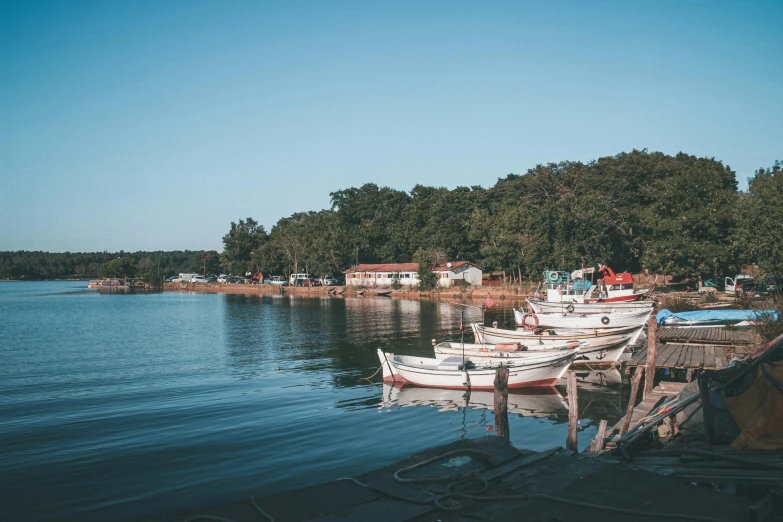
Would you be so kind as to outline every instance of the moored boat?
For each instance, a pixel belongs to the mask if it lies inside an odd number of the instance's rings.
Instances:
[[[610,313],[649,310],[653,308],[655,303],[652,301],[634,301],[612,302],[580,302],[570,303],[565,301],[557,302],[550,302],[539,299],[531,298],[525,299],[533,313],[539,313]]]
[[[595,269],[591,268],[577,270],[570,273],[561,271],[548,270],[543,272],[545,293],[542,297],[545,301],[553,303],[562,303],[624,302],[638,300],[650,294],[649,290],[635,290],[632,276],[627,272],[616,274],[610,267],[599,264],[598,272],[603,276],[596,285],[584,278],[585,275],[595,273]]]
[[[589,329],[644,326],[652,310],[590,314],[584,313],[524,313],[517,309],[513,309],[517,325],[530,329],[541,328],[560,328]]]
[[[471,361],[459,356],[452,356],[442,359],[396,355],[392,353],[385,353],[379,348],[378,353],[383,371],[384,383],[402,383],[407,382],[421,386],[460,389],[494,389],[495,374],[498,368],[508,368],[508,388],[517,388],[555,385],[568,368],[576,355],[577,350],[558,351],[524,359],[489,361]]]
[[[506,343],[520,343],[530,348],[534,346],[543,347],[549,347],[569,341],[579,341],[590,347],[597,347],[613,345],[625,341],[629,341],[642,327],[605,328],[601,329],[544,329],[540,328],[531,330],[527,329],[510,330],[488,327],[480,323],[474,323],[470,325],[474,334],[475,343],[501,344]]]

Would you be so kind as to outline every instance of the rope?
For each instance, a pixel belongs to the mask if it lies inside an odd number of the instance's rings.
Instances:
[[[217,522],[236,522],[235,520],[227,518],[211,515],[195,515],[190,517],[183,521],[184,522],[206,521]],[[249,497],[251,502],[257,511],[261,514],[270,522],[275,522],[274,518],[270,515],[264,510],[260,507],[252,495]]]
[[[727,520],[698,515],[654,512],[610,506],[601,504],[570,499],[542,493],[535,493],[485,496],[477,494],[487,491],[490,486],[489,482],[478,475],[477,471],[466,474],[457,474],[445,477],[429,477],[403,478],[401,474],[418,469],[436,461],[458,454],[466,454],[478,456],[484,460],[488,460],[486,453],[469,449],[461,449],[448,452],[413,465],[401,468],[394,473],[394,480],[403,484],[409,484],[418,482],[429,483],[450,481],[445,492],[433,500],[435,506],[446,511],[455,511],[464,506],[458,499],[482,501],[499,501],[540,499],[575,506],[630,515],[667,519],[689,520],[699,522],[729,522]],[[478,482],[479,486],[468,492],[459,492],[451,491],[457,486],[464,486],[472,481]]]
[[[362,377],[361,380],[365,380],[369,381],[382,369],[382,365],[378,367],[378,369],[369,377]],[[339,478],[338,480],[340,480]]]

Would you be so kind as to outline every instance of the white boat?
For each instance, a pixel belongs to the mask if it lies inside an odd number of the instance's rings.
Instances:
[[[634,282],[632,276],[628,273],[615,274],[612,269],[604,265],[599,265],[598,271],[603,277],[598,280],[598,285],[594,285],[583,276],[595,273],[594,268],[581,269],[570,273],[561,271],[548,270],[543,272],[543,285],[545,292],[543,298],[548,302],[586,303],[597,302],[624,302],[638,300],[650,294],[650,290],[634,290]]]
[[[562,328],[585,329],[629,327],[636,327],[644,325],[652,312],[652,310],[645,310],[626,312],[618,312],[602,314],[572,313],[524,313],[517,309],[513,309],[517,325],[530,329],[541,328]]]
[[[493,344],[479,343],[444,342],[438,343],[434,347],[436,359],[444,359],[454,356],[462,356],[474,362],[506,359],[510,361],[525,360],[547,356],[557,352],[562,353],[573,350],[575,352],[581,348],[579,341],[568,341],[557,345],[544,347],[534,346],[532,348],[516,343]]]
[[[483,389],[494,390],[495,373],[497,368],[509,368],[508,388],[516,388],[542,386],[553,386],[568,368],[576,355],[577,350],[557,351],[543,354],[539,357],[510,360],[468,361],[459,356],[453,356],[443,359],[396,355],[392,353],[385,353],[378,348],[378,354],[383,371],[383,381],[389,383],[407,383],[431,387],[461,389]]]
[[[403,385],[391,385],[383,383],[381,408],[400,407],[415,407],[419,406],[435,408],[441,412],[459,411],[466,408],[494,410],[494,391],[460,390]],[[516,414],[524,417],[545,418],[561,418],[568,414],[568,404],[555,388],[545,387],[509,390],[507,406],[509,414]]]
[[[634,327],[591,329],[580,330],[576,329],[540,329],[530,330],[526,329],[510,330],[486,327],[480,323],[474,323],[470,325],[474,334],[474,342],[478,344],[491,344],[518,343],[526,346],[530,349],[534,347],[550,347],[570,341],[579,341],[590,347],[598,347],[607,346],[630,340],[642,327]]]
[[[655,303],[652,301],[636,301],[614,302],[570,303],[565,301],[557,302],[550,302],[539,299],[530,298],[525,299],[533,313],[553,313],[557,312],[562,313],[611,313],[648,310],[652,310]]]

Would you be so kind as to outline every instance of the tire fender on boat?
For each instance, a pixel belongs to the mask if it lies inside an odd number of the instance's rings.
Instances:
[[[574,310],[575,309],[573,304],[569,304],[566,308],[567,311],[572,313]]]
[[[602,324],[607,325],[610,323],[610,320],[608,316],[603,316],[601,320]]]

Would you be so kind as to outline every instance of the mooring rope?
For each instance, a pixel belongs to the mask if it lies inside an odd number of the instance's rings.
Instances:
[[[236,522],[235,520],[223,517],[216,516],[212,515],[195,515],[188,518],[183,522],[207,521],[214,522]],[[270,522],[275,522],[274,518],[269,514],[262,508],[261,508],[252,495],[249,497],[251,502],[257,511],[261,514]]]
[[[460,454],[470,454],[479,456],[484,460],[488,460],[486,453],[469,449],[451,451],[398,470],[394,475],[395,481],[405,484],[420,482],[449,482],[445,492],[433,499],[433,504],[437,507],[446,511],[455,511],[464,506],[458,499],[463,499],[479,501],[499,501],[540,499],[570,505],[630,515],[657,518],[688,520],[699,522],[730,522],[726,520],[705,516],[674,513],[663,513],[624,508],[566,498],[544,493],[536,493],[497,495],[486,496],[477,494],[487,491],[490,486],[488,481],[482,478],[475,472],[459,475],[453,475],[446,477],[427,477],[405,478],[400,475],[409,472],[450,456]],[[471,480],[481,483],[479,487],[470,492],[455,492],[451,490],[456,486],[468,484]]]

